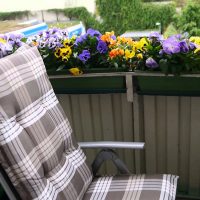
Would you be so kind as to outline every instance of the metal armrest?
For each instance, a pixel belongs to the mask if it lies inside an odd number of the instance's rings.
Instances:
[[[81,148],[120,148],[137,149],[144,149],[145,143],[141,142],[123,142],[107,141],[99,141],[95,142],[81,142],[77,143],[79,144]]]
[[[118,170],[119,173],[122,174],[130,174],[130,172],[123,161],[121,160],[120,159],[117,154],[113,149],[119,148],[128,149],[143,149],[145,144],[146,143],[140,142],[124,142],[106,141],[99,141],[97,142],[81,142],[77,143],[79,144],[81,148],[102,148],[102,149],[97,155],[92,164],[92,167],[93,175],[96,176],[98,171],[103,163],[104,162],[107,160],[111,160]]]

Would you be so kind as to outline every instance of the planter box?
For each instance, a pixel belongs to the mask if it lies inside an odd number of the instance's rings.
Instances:
[[[145,95],[156,95],[177,96],[200,96],[200,75],[194,74],[195,75],[190,75],[174,76],[172,75],[166,76],[162,74],[151,73],[139,73],[135,72],[133,76],[133,82],[136,87],[136,91],[138,94]]]
[[[125,93],[126,91],[126,83],[125,76],[117,73],[98,73],[96,74],[84,74],[80,76],[62,75],[49,76],[50,78],[51,83],[54,89],[55,93],[60,94],[88,94],[109,93]]]

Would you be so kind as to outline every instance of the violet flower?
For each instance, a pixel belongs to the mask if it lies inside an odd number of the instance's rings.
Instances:
[[[153,69],[159,67],[158,63],[152,58],[150,56],[146,61],[146,66],[149,68]]]
[[[181,52],[186,53],[189,51],[189,46],[187,42],[185,41],[187,40],[184,40],[180,41],[179,45],[180,43],[180,48]]]
[[[95,37],[100,37],[101,35],[101,33],[99,31],[89,28],[86,33],[86,34],[91,36],[92,37],[97,36]]]
[[[79,46],[77,45],[82,43],[87,39],[87,35],[85,34],[81,36],[76,38],[76,40],[74,44],[76,45],[74,46]]]
[[[198,47],[197,46],[195,43],[191,42],[189,42],[189,48],[192,50]]]
[[[107,44],[103,41],[101,40],[99,40],[97,47],[98,52],[103,54],[107,52],[108,50]]]
[[[0,58],[4,57],[6,54],[6,49],[4,44],[0,42]]]
[[[177,53],[179,53],[181,50],[179,42],[176,38],[175,40],[175,37],[171,37],[163,41],[162,45],[164,53],[168,54],[169,55]]]
[[[80,53],[78,57],[85,65],[85,63],[91,56],[89,51],[87,50],[83,50],[81,54]]]
[[[155,38],[159,41],[165,40],[164,39],[164,37],[158,32],[154,32],[150,33],[149,37],[150,39]]]
[[[13,49],[12,45],[8,43],[2,44],[4,43],[0,43],[0,58],[1,58],[12,53]]]
[[[52,48],[60,47],[60,43],[59,40],[53,37],[50,37],[47,41],[47,45],[49,49],[54,49]]]

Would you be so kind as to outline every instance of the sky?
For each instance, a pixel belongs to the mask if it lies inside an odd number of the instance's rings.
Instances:
[[[94,12],[95,4],[95,0],[0,0],[0,12],[20,11],[27,10],[32,11],[41,10],[45,10],[53,8],[61,8],[78,6],[86,6],[90,12]]]
[[[0,0],[0,12],[18,11],[27,10],[31,11],[40,10],[44,10],[53,8],[57,8],[72,7],[75,5],[82,6],[86,5],[89,9],[89,10],[93,9],[94,5],[94,0]]]
[[[37,10],[53,8],[60,8],[64,7],[65,3],[65,0],[0,0],[1,4],[0,9],[1,12],[15,11],[30,10]]]

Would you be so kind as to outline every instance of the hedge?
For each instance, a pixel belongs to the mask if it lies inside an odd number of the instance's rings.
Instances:
[[[191,35],[195,36],[200,35],[200,5],[199,3],[189,2],[185,8],[183,9],[182,13],[178,16],[177,16],[176,20],[176,24],[179,29],[179,31],[186,32],[187,32]]]
[[[106,1],[108,0],[97,0],[96,2],[99,13],[103,20],[104,28],[108,30],[109,29],[116,30],[117,34],[121,34],[128,30],[154,29],[156,26],[156,22],[161,22],[163,28],[165,28],[172,20],[175,13],[175,3],[164,4],[144,3],[140,0],[112,0]]]
[[[30,11],[16,11],[14,12],[0,12],[0,21],[9,20],[14,20],[18,18],[25,17],[23,16],[28,16],[29,12]]]
[[[86,8],[82,7],[76,8],[69,8],[61,10],[54,9],[53,11],[56,13],[59,11],[64,13],[68,18],[83,21],[86,27],[87,28],[91,27],[95,29],[99,29],[102,33],[109,30],[114,30],[117,35],[121,34],[128,30],[137,30],[152,29],[156,28],[156,22],[160,22],[162,24],[162,28],[165,29],[169,25],[172,20],[175,13],[175,3],[164,4],[144,3],[140,0],[131,0],[133,1],[127,0],[96,0],[97,11],[99,14],[102,21],[100,22],[96,20],[95,16],[88,12]]]

